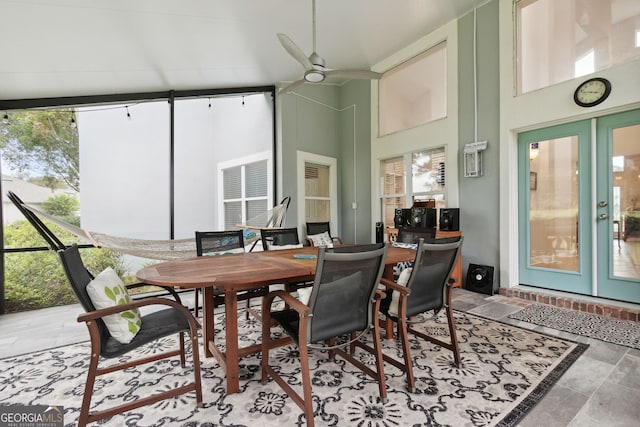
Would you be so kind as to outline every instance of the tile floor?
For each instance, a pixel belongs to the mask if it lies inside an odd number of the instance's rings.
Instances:
[[[530,329],[590,344],[589,348],[553,387],[541,402],[519,424],[523,427],[543,426],[547,427],[564,426],[584,427],[597,426],[638,426],[640,418],[640,351],[506,318],[530,302],[499,295],[489,296],[455,288],[453,304],[454,308]],[[76,316],[81,310],[78,304],[29,312],[0,315],[0,358],[86,340],[88,336],[85,325],[76,323]]]

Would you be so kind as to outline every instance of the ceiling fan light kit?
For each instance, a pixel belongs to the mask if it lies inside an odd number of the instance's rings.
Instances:
[[[303,66],[304,70],[303,78],[300,79],[281,89],[278,93],[286,93],[304,82],[317,83],[323,82],[328,77],[334,77],[356,79],[379,79],[382,74],[367,70],[325,69],[325,61],[316,51],[316,15],[315,0],[312,1],[313,50],[312,54],[308,58],[303,52],[289,37],[281,33],[277,34],[278,39],[286,51]]]
[[[321,82],[325,80],[325,75],[320,71],[314,70],[310,70],[305,72],[304,76],[304,80],[311,83],[316,83]]]

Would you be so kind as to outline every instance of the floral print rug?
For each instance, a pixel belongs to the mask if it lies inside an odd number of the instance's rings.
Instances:
[[[377,383],[340,357],[330,361],[326,353],[314,350],[310,354],[315,424],[321,426],[358,426],[381,427],[406,426],[515,426],[588,346],[461,312],[454,312],[463,362],[456,368],[450,351],[410,336],[417,389],[412,393],[407,390],[404,373],[388,363],[384,365],[388,391],[388,401],[379,402]],[[195,393],[183,395],[104,420],[99,424],[107,426],[305,426],[305,419],[297,405],[271,379],[266,385],[260,382],[260,354],[241,359],[240,393],[226,395],[224,373],[214,358],[202,358],[203,407],[196,407]],[[0,405],[47,405],[64,407],[64,425],[76,426],[86,378],[90,347],[87,342],[0,359]],[[98,377],[91,409],[100,409],[143,397],[157,390],[178,387],[192,380],[192,368],[182,368],[176,358]],[[298,351],[293,344],[270,351],[270,360],[295,388],[300,386]],[[259,342],[261,330],[260,322],[239,316],[241,345]],[[448,337],[446,318],[441,314],[418,326],[431,334]],[[177,345],[176,338],[166,338],[139,349],[140,353],[154,353]],[[401,360],[402,354],[398,340],[383,340],[383,351]],[[358,349],[361,360],[373,366],[373,356]],[[217,330],[216,340],[223,342],[224,330]],[[216,320],[216,325],[225,325],[222,313]]]

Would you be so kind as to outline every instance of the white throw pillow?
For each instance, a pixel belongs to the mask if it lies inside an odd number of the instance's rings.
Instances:
[[[392,299],[388,311],[389,315],[396,317],[398,316],[398,308],[400,292],[394,291],[392,293]],[[406,268],[401,272],[399,277],[396,283],[405,287],[410,277],[413,268]]]
[[[306,236],[313,242],[313,246],[319,247],[323,246],[331,248],[333,247],[333,241],[328,232],[324,232],[318,234],[310,235]]]
[[[301,248],[304,246],[301,244],[290,244],[288,245],[269,245],[268,249],[271,250],[277,250],[296,249]]]
[[[215,256],[231,254],[244,253],[245,251],[244,247],[240,247],[242,248],[236,248],[219,251],[210,250],[208,251],[203,251],[203,256]]]
[[[99,309],[125,304],[131,301],[125,285],[117,274],[111,267],[107,267],[87,285],[87,292],[94,306]],[[133,339],[140,329],[142,321],[138,308],[103,317],[103,320],[112,336],[119,342],[123,344],[128,344]]]

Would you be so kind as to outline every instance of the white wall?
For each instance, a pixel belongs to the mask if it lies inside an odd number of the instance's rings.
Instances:
[[[168,239],[170,222],[170,182],[169,105],[165,100],[128,107],[132,118],[127,121],[125,108],[104,109],[92,112],[90,107],[79,113],[81,184],[81,213],[82,227],[89,230],[123,237],[153,239]],[[273,126],[272,103],[269,95],[258,94],[244,97],[236,96],[211,100],[211,109],[207,98],[176,101],[175,128],[175,238],[193,237],[194,230],[216,230],[218,213],[217,164],[258,152],[271,151],[273,146]]]

